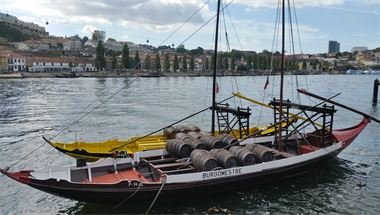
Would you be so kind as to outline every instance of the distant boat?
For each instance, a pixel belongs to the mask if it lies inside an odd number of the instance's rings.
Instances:
[[[76,72],[71,72],[69,73],[56,74],[55,76],[58,78],[77,78],[79,77]]]
[[[161,77],[161,76],[160,72],[148,72],[143,74],[139,77]]]
[[[362,73],[362,71],[360,70],[356,70],[350,69],[348,70],[347,70],[345,74],[352,75],[358,75]]]

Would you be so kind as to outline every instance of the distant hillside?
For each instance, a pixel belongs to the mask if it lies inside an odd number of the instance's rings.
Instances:
[[[1,37],[5,38],[11,42],[18,42],[27,40],[31,38],[31,36],[20,31],[16,29],[11,27],[7,24],[3,23],[0,23],[0,37]]]

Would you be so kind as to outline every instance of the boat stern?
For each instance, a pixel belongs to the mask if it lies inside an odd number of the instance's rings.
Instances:
[[[343,129],[335,130],[332,133],[332,134],[337,141],[338,142],[342,142],[342,147],[343,149],[350,145],[356,138],[364,129],[368,124],[370,121],[370,119],[365,117],[364,117],[361,122],[356,125],[352,127]]]

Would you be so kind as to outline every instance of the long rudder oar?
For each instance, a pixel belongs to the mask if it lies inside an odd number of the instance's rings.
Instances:
[[[326,101],[327,102],[335,105],[353,112],[363,116],[370,119],[375,122],[380,123],[380,120],[376,118],[371,116],[366,113],[360,111],[347,106],[339,103],[330,99],[326,98],[323,97],[309,92],[304,89],[297,89],[298,92],[303,94],[317,99]]]

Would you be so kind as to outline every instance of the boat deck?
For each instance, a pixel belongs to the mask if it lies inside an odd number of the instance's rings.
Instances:
[[[82,183],[95,184],[114,184],[123,181],[132,181],[134,180],[144,182],[151,182],[151,180],[149,180],[142,175],[142,174],[135,170],[131,169],[126,169],[128,170],[124,170],[99,176],[92,177],[92,180],[87,179]]]

